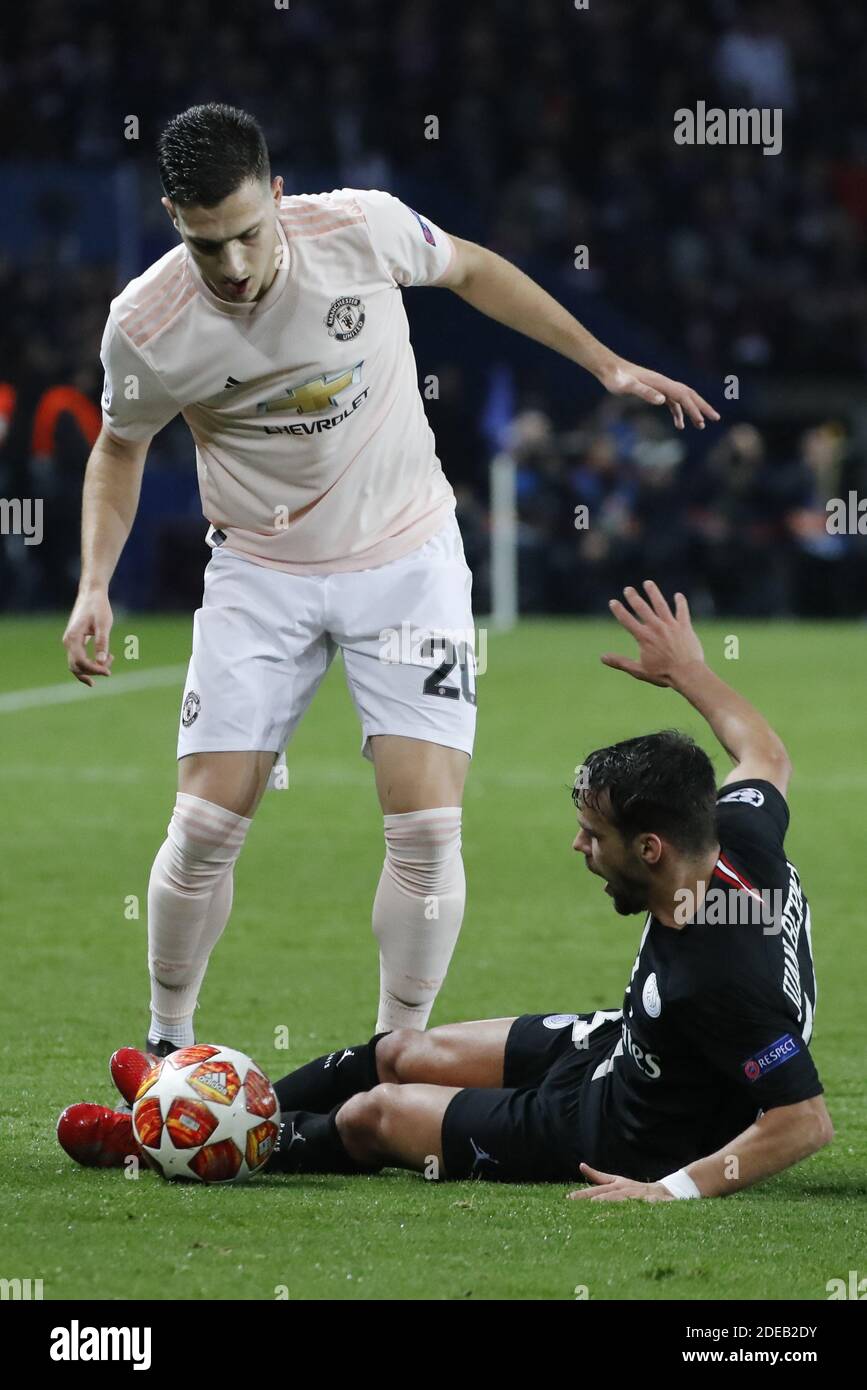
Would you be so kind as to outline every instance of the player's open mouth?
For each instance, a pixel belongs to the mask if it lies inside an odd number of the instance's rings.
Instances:
[[[592,875],[603,879],[604,887],[604,891],[610,895],[610,885],[608,881],[604,879],[602,874],[592,869],[588,863],[587,868]]]
[[[247,276],[244,280],[235,282],[227,281],[223,281],[223,289],[227,296],[231,298],[241,298],[248,292],[251,282],[251,277]]]

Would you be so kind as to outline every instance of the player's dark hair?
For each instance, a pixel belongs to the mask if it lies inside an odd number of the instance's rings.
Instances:
[[[158,160],[160,177],[166,197],[182,206],[214,207],[248,180],[270,178],[270,160],[263,131],[254,117],[243,111],[221,103],[209,103],[191,107],[173,118],[161,133],[158,143]]]
[[[583,763],[571,795],[578,810],[585,806],[605,816],[626,840],[646,831],[661,835],[686,854],[697,854],[711,847],[717,839],[715,774],[709,756],[689,737],[673,729],[629,739],[590,753]]]

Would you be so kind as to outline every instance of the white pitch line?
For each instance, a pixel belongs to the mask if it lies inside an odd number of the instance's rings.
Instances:
[[[72,703],[81,699],[122,695],[155,688],[166,687],[182,682],[187,672],[187,665],[158,667],[144,672],[113,675],[107,679],[96,676],[94,687],[88,688],[70,676],[68,682],[0,694],[0,714],[35,708]]]

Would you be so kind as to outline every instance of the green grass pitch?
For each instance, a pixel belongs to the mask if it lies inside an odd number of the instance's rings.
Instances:
[[[77,1168],[57,1146],[53,1125],[62,1106],[79,1099],[110,1100],[107,1060],[116,1045],[141,1042],[148,1017],[144,922],[124,915],[131,894],[144,903],[149,869],[174,803],[175,735],[181,680],[114,695],[13,709],[0,697],[2,776],[5,785],[3,1085],[0,1089],[0,1277],[43,1278],[45,1298],[148,1299],[571,1299],[582,1285],[592,1299],[825,1299],[828,1279],[867,1272],[864,974],[863,870],[867,775],[864,751],[865,634],[853,625],[702,625],[708,661],[761,707],[786,739],[795,764],[788,852],[800,868],[812,906],[819,992],[814,1051],[838,1134],[832,1148],[764,1185],[724,1200],[654,1206],[567,1203],[564,1188],[431,1183],[397,1171],[369,1178],[258,1178],[244,1188],[203,1188]],[[640,919],[619,919],[570,849],[574,831],[569,789],[575,765],[595,745],[672,724],[698,734],[722,774],[728,765],[699,719],[672,693],[641,685],[598,664],[599,651],[629,646],[610,622],[526,622],[511,634],[489,636],[487,672],[479,679],[479,735],[465,803],[464,840],[469,890],[464,932],[432,1021],[619,1005],[640,935]],[[237,869],[234,915],[211,964],[197,1018],[198,1037],[247,1050],[273,1077],[337,1045],[367,1039],[375,1021],[377,961],[369,914],[382,857],[381,816],[338,661],[289,750],[289,789],[268,792]],[[20,691],[64,682],[61,618],[3,621],[2,690]],[[118,617],[113,682],[187,661],[190,620]],[[123,637],[139,637],[139,660],[124,660]],[[725,637],[739,636],[739,659],[724,659]]]

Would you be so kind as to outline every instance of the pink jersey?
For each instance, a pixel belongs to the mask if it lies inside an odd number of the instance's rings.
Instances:
[[[195,439],[202,510],[212,525],[226,534],[225,546],[258,563],[299,574],[357,570],[383,564],[421,545],[443,526],[454,508],[454,494],[442,471],[420,395],[400,287],[435,284],[448,271],[455,249],[447,234],[386,192],[345,189],[322,194],[284,197],[277,217],[283,252],[274,282],[259,302],[239,305],[222,301],[209,290],[183,244],[166,254],[113,300],[100,352],[106,375],[102,414],[106,429],[121,440],[146,440],[181,412]]]

